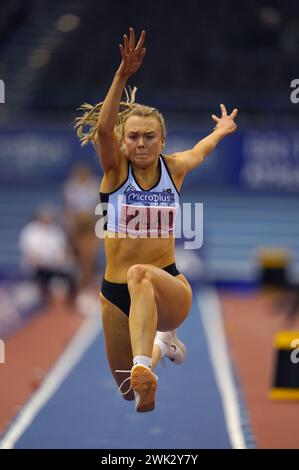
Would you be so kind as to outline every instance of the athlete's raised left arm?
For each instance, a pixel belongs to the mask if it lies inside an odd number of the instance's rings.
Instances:
[[[180,152],[174,154],[175,167],[180,174],[184,173],[185,174],[199,166],[204,160],[207,155],[214,150],[219,141],[236,130],[237,126],[234,120],[237,116],[238,110],[235,108],[229,116],[225,107],[222,103],[220,106],[222,114],[220,118],[213,114],[212,118],[216,123],[216,125],[213,132],[209,135],[197,143],[192,149]]]

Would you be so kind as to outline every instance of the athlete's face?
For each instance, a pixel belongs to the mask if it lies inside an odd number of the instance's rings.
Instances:
[[[124,140],[125,152],[128,159],[137,166],[143,167],[144,168],[154,163],[157,159],[163,147],[162,132],[161,126],[159,120],[154,117],[150,117],[130,116],[125,123],[124,132]]]

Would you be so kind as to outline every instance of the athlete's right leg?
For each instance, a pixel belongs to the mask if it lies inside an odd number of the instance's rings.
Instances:
[[[120,386],[124,380],[130,377],[130,373],[124,373],[114,372],[117,370],[123,370],[130,371],[132,367],[133,363],[130,335],[128,322],[128,318],[119,308],[109,301],[100,293],[100,297],[102,309],[102,319],[104,335],[105,335],[106,349],[107,356],[111,371],[116,382]],[[129,393],[122,396],[126,400],[134,400],[135,397],[132,389]],[[124,384],[124,388],[120,391],[123,393],[130,388],[130,380]]]

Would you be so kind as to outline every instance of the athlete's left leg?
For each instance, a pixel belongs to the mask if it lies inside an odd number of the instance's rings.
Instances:
[[[138,264],[130,267],[127,274],[128,287],[130,292],[131,302],[129,321],[130,334],[133,357],[138,356],[143,356],[152,357],[154,340],[157,331],[169,331],[173,330],[181,324],[187,316],[191,306],[192,298],[192,292],[189,284],[185,277],[181,274],[175,277],[171,275],[162,269],[151,265],[144,265]],[[154,363],[158,360],[158,351],[154,349]]]

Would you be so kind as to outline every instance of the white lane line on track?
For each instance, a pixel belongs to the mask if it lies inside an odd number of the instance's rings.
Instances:
[[[25,431],[30,425],[39,412],[52,397],[63,382],[80,360],[101,330],[102,326],[98,315],[86,319],[57,362],[50,371],[45,380],[37,391],[29,400],[17,417],[15,421],[4,435],[0,442],[0,449],[12,449]]]
[[[227,345],[224,327],[222,319],[220,302],[215,288],[209,288],[200,289],[200,293],[197,296],[197,303],[206,338],[215,378],[219,391],[222,402],[227,429],[231,443],[233,449],[247,449],[241,423],[238,395],[234,382],[233,374]]]

